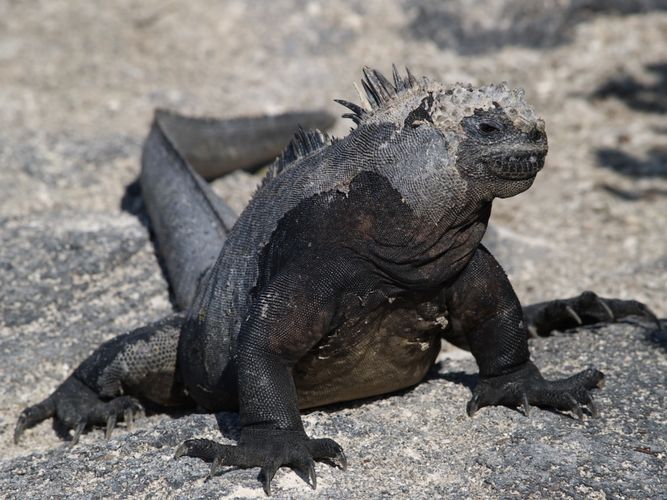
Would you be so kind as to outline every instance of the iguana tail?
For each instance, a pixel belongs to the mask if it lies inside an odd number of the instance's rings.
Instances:
[[[218,119],[185,117],[166,110],[156,110],[155,120],[174,146],[194,169],[200,175],[206,179],[213,179],[237,169],[244,169],[256,167],[272,161],[283,151],[298,128],[328,130],[334,123],[335,117],[323,111],[297,112],[250,118],[235,118],[223,120]]]
[[[333,124],[334,118],[325,112],[288,113],[274,116],[221,120],[186,117],[158,109],[143,149],[140,179],[142,194],[157,242],[158,252],[162,256],[177,305],[184,309],[190,305],[200,280],[215,261],[237,216],[212,190],[203,178],[212,179],[236,169],[249,168],[269,162],[281,153],[298,126],[328,128]]]

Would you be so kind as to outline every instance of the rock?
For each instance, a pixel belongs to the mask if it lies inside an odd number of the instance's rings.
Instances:
[[[413,498],[514,496],[531,498],[597,496],[657,497],[664,488],[663,473],[666,444],[662,420],[665,394],[665,344],[658,346],[641,325],[619,324],[531,341],[535,360],[548,376],[562,376],[593,362],[607,374],[607,386],[595,395],[602,416],[579,421],[571,416],[534,408],[528,418],[516,409],[484,408],[473,418],[466,417],[465,406],[477,370],[471,356],[445,357],[424,383],[411,390],[386,397],[310,412],[303,418],[309,435],[332,437],[344,446],[350,463],[347,473],[318,464],[318,496],[329,498],[396,496]],[[159,414],[137,422],[132,433],[120,427],[110,441],[104,441],[102,429],[86,433],[74,449],[53,442],[51,449],[6,460],[0,467],[0,484],[5,495],[12,497],[45,497],[67,495],[75,498],[144,496],[229,497],[263,496],[256,470],[232,470],[206,481],[209,465],[192,458],[173,459],[174,450],[185,438],[205,437],[229,443],[238,438],[237,414],[223,413],[212,415],[195,414],[173,418]],[[288,469],[279,471],[272,490],[276,498],[310,498],[314,494],[304,482]],[[28,441],[20,447],[30,448],[35,435],[52,432],[48,424],[27,432]]]

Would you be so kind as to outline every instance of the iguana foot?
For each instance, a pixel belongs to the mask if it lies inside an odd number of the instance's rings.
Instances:
[[[524,314],[528,328],[533,336],[546,336],[553,330],[565,330],[588,324],[617,321],[632,316],[636,316],[650,321],[656,324],[659,330],[661,327],[658,318],[647,306],[637,301],[604,298],[591,291],[586,291],[578,296],[531,305],[524,308]]]
[[[95,392],[80,381],[73,377],[69,377],[55,392],[42,402],[24,409],[19,418],[14,431],[14,441],[17,445],[25,429],[32,427],[44,420],[51,417],[55,417],[69,429],[75,430],[69,445],[75,445],[84,429],[89,426],[106,426],[105,438],[109,439],[118,420],[124,420],[130,428],[135,414],[144,412],[142,406],[135,398],[128,396],[122,396],[106,401],[102,400]]]
[[[305,478],[312,488],[316,489],[316,476],[314,466],[316,460],[346,470],[347,462],[341,446],[331,439],[310,439],[302,432],[263,429],[261,430],[244,430],[238,445],[223,445],[207,439],[191,439],[182,443],[176,451],[175,458],[186,456],[199,458],[212,463],[208,478],[217,474],[222,466],[236,466],[242,468],[261,467],[260,476],[266,495],[271,495],[271,482],[277,470],[282,466],[288,466]]]
[[[596,417],[598,412],[589,391],[603,386],[604,377],[603,373],[595,369],[590,368],[568,378],[554,381],[545,380],[534,363],[528,362],[517,371],[501,376],[486,378],[481,378],[474,390],[472,399],[468,402],[467,412],[470,417],[481,407],[493,405],[503,405],[513,407],[522,407],[527,416],[531,405],[552,408],[563,411],[570,411],[583,420],[583,412],[582,407],[587,407],[592,417]]]

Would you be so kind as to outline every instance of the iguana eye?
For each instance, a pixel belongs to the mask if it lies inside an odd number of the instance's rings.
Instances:
[[[478,124],[478,130],[484,134],[491,134],[500,130],[499,127],[491,123],[485,122],[481,122],[483,123]]]

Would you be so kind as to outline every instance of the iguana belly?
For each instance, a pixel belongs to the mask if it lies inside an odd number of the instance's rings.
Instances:
[[[293,367],[292,371],[298,395],[300,409],[380,395],[409,387],[421,381],[434,362],[440,349],[440,333],[442,328],[438,322],[425,319],[414,310],[398,308],[374,313],[346,323],[330,333]]]

